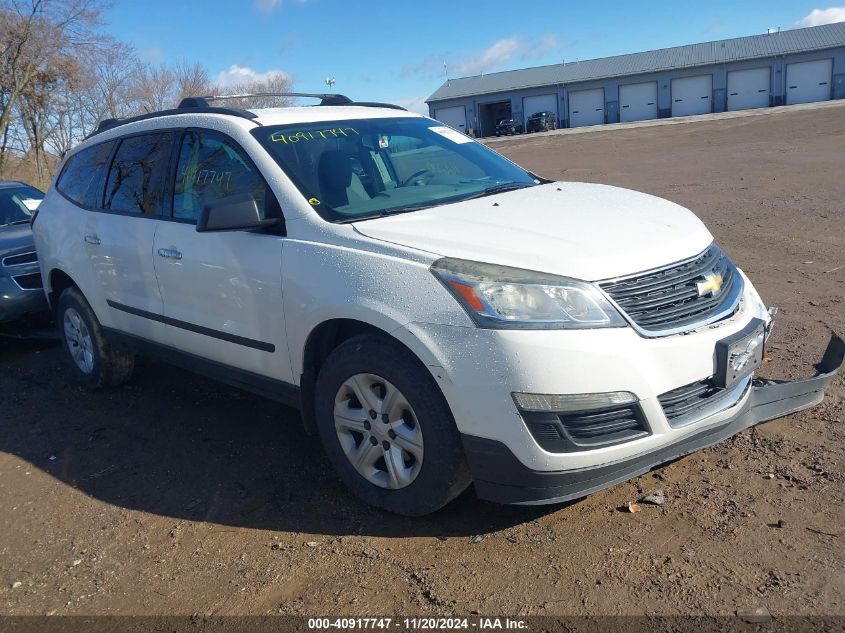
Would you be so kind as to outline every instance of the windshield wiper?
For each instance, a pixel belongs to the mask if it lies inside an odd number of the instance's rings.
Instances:
[[[351,223],[366,220],[374,219],[430,208],[442,203],[438,202],[429,202],[419,203],[391,209],[388,209],[371,214],[338,220],[337,223]]]
[[[23,220],[18,220],[10,222],[9,222],[5,225],[16,225],[30,223],[32,219],[21,219]]]
[[[536,186],[532,183],[512,183],[502,183],[485,188],[483,191],[476,193],[462,199],[460,201],[470,200],[505,192],[529,187]]]
[[[509,191],[534,186],[536,186],[532,183],[502,183],[485,188],[483,191],[473,194],[467,197],[460,197],[437,200],[433,202],[429,201],[381,211],[372,214],[339,220],[336,223],[350,223],[384,217],[434,207],[439,205],[452,204]]]

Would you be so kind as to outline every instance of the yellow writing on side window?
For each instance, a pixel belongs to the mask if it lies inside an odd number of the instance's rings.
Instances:
[[[330,140],[334,138],[345,137],[352,135],[361,135],[356,129],[351,127],[344,128],[335,128],[308,132],[302,131],[293,133],[281,132],[281,131],[273,133],[270,137],[271,142],[282,142],[286,144],[315,140]]]

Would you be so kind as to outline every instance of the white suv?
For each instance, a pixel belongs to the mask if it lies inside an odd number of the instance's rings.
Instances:
[[[395,512],[416,516],[439,509],[473,483],[478,497],[506,503],[549,503],[572,499],[640,474],[655,465],[721,440],[750,425],[818,403],[843,358],[843,342],[834,334],[817,377],[793,383],[752,383],[772,317],[750,282],[714,243],[712,235],[692,213],[666,200],[606,185],[545,181],[462,134],[433,120],[382,104],[356,104],[339,95],[325,95],[317,106],[248,110],[209,106],[204,98],[187,99],[178,109],[107,123],[67,157],[33,224],[44,285],[77,375],[92,388],[114,387],[130,377],[136,352],[149,353],[237,386],[299,406],[306,429],[317,432],[339,476],[363,501]]]

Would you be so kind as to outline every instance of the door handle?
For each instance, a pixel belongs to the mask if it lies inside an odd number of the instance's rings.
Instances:
[[[177,260],[182,260],[182,253],[175,249],[161,248],[157,250],[160,257]]]
[[[101,241],[99,237],[95,234],[91,235],[88,235],[84,236],[84,240],[87,244],[96,245],[100,245]]]

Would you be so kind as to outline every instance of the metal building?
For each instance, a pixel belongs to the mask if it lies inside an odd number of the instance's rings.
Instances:
[[[433,117],[457,129],[480,136],[490,136],[499,120],[511,118],[525,122],[532,113],[544,111],[556,113],[559,127],[573,127],[775,106],[845,98],[845,25],[839,23],[583,61],[494,73],[448,80],[426,101]]]

